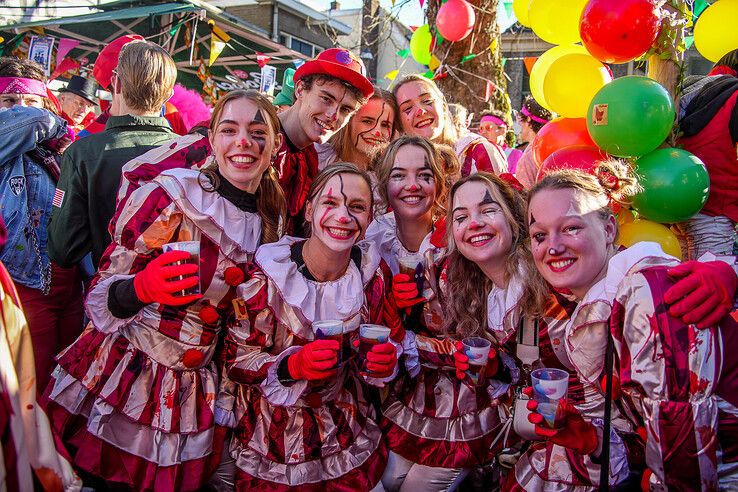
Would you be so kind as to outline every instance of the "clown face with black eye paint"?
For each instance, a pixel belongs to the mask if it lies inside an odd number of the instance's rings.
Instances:
[[[209,133],[209,137],[220,173],[232,184],[241,190],[253,193],[257,190],[263,174],[271,163],[275,150],[281,145],[282,135],[275,132],[262,113],[261,109],[251,100],[239,97],[226,103],[217,122]]]
[[[314,198],[307,203],[305,217],[311,228],[311,235],[306,246],[306,250],[312,250],[319,249],[327,255],[335,254],[342,255],[348,255],[353,245],[363,237],[372,215],[371,209],[372,203],[371,189],[366,181],[361,175],[350,173],[344,173],[331,176]]]

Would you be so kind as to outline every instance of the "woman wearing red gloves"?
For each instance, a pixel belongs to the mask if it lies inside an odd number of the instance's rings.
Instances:
[[[487,318],[486,297],[488,292],[502,292],[493,297],[493,301],[504,300],[509,281],[508,268],[514,268],[517,286],[522,285],[525,272],[535,272],[529,253],[525,256],[523,200],[510,186],[492,174],[479,173],[462,179],[453,186],[449,200],[451,207],[447,220],[450,255],[438,281],[443,309],[437,309],[434,302],[425,303],[425,310],[424,325],[413,325],[421,366],[419,375],[396,384],[385,405],[387,436],[391,452],[388,466],[382,481],[387,490],[423,490],[444,491],[455,490],[472,467],[492,462],[502,442],[503,425],[498,407],[498,399],[505,398],[510,382],[510,371],[515,372],[513,359],[496,351],[494,343],[486,369],[487,384],[475,385],[465,372],[469,367],[468,358],[460,348],[461,338],[479,336],[494,340],[483,320]],[[406,291],[393,285],[393,293],[402,300]],[[545,290],[541,286],[538,298],[544,299]],[[412,294],[424,301],[415,288]],[[499,265],[486,271],[486,265]],[[488,275],[493,275],[499,289]],[[511,324],[508,333],[513,331],[515,325]]]
[[[245,268],[260,243],[277,240],[279,217],[284,217],[285,201],[270,164],[282,140],[274,108],[265,97],[254,91],[233,91],[220,100],[214,110],[209,135],[215,156],[205,170],[175,169],[166,171],[131,193],[112,229],[113,242],[107,249],[87,300],[87,312],[92,322],[74,344],[58,356],[58,364],[45,396],[51,418],[78,468],[87,474],[88,480],[102,479],[105,487],[144,490],[199,490],[219,463],[224,434],[215,424],[214,408],[219,382],[216,367],[212,360],[222,323],[231,311],[237,287],[245,278]],[[188,251],[163,252],[164,244],[188,240],[198,243],[200,253],[194,264]],[[199,286],[198,291],[183,296],[183,291]]]
[[[734,461],[735,426],[720,427],[719,420],[736,414],[736,357],[723,348],[735,345],[736,330],[730,317],[721,322],[722,329],[714,325],[729,309],[735,289],[735,275],[727,264],[715,261],[702,266],[693,262],[680,266],[654,243],[639,243],[619,253],[616,249],[617,223],[609,206],[611,199],[622,200],[635,190],[635,182],[620,163],[609,163],[598,168],[596,176],[573,171],[562,171],[547,176],[530,191],[528,214],[532,252],[538,270],[554,289],[569,291],[578,305],[563,323],[563,339],[558,349],[580,387],[570,388],[564,426],[556,431],[537,425],[535,430],[546,441],[534,444],[518,462],[515,471],[513,490],[593,490],[598,482],[603,451],[606,357],[610,335],[616,352],[613,383],[613,399],[620,400],[612,406],[609,454],[609,485],[621,483],[637,466],[628,452],[635,432],[646,441],[644,486],[653,490],[716,490],[718,486],[718,455],[724,462]],[[716,308],[699,323],[709,326],[703,330],[670,314],[706,297]],[[670,307],[670,299],[689,292],[703,275],[722,288],[710,294],[698,290]],[[686,269],[688,278],[672,290],[673,277],[683,276]],[[528,420],[540,425],[541,415],[532,412]]]
[[[390,340],[374,345],[366,357],[367,372],[376,382],[390,380],[396,371],[397,345],[405,337],[399,320],[386,320],[384,285],[379,256],[372,243],[361,240],[372,217],[372,195],[369,176],[352,164],[336,163],[320,172],[309,189],[305,216],[310,233],[307,240],[287,236],[258,250],[247,281],[239,287],[235,319],[226,338],[226,373],[229,379],[239,383],[232,402],[230,420],[236,429],[230,451],[236,463],[236,490],[313,491],[350,490],[370,490],[377,487],[386,464],[387,453],[373,407],[367,399],[367,389],[349,340],[356,339],[360,323],[371,323],[395,326]],[[320,339],[321,333],[315,323],[326,319],[343,324],[343,341]]]

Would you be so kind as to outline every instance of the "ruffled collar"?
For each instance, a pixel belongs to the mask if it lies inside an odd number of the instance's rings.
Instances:
[[[218,245],[224,254],[237,262],[246,261],[250,255],[254,253],[259,245],[261,236],[261,218],[255,213],[242,211],[233,203],[218,193],[205,191],[199,184],[200,173],[196,170],[178,168],[164,171],[153,180],[165,190],[183,213],[214,242]]]
[[[257,195],[241,190],[225,179],[217,168],[215,172],[219,179],[219,186],[215,191],[242,211],[253,213],[257,213]]]
[[[309,322],[324,319],[336,319],[347,320],[355,316],[361,309],[365,302],[363,293],[365,287],[377,273],[381,259],[373,244],[367,241],[362,241],[356,244],[361,253],[361,268],[357,267],[355,263],[351,261],[345,274],[336,280],[324,282],[309,280],[298,271],[298,264],[291,259],[291,246],[295,243],[306,239],[285,236],[277,242],[264,245],[256,252],[255,261],[268,279],[273,283],[284,303],[300,311]]]
[[[369,226],[366,233],[366,240],[375,244],[381,257],[387,264],[390,268],[393,274],[399,273],[399,267],[398,258],[414,254],[403,246],[397,235],[397,230],[396,219],[393,212],[388,212],[386,214],[376,217]],[[433,230],[424,237],[418,251],[425,257],[428,251],[432,252],[434,262],[440,256],[444,254],[446,248],[436,248],[430,241]]]
[[[494,333],[506,334],[516,329],[516,320],[509,320],[510,315],[517,307],[523,293],[523,275],[520,271],[519,274],[512,277],[509,282],[506,288],[502,289],[494,285],[488,295],[487,302],[487,308],[488,328]]]

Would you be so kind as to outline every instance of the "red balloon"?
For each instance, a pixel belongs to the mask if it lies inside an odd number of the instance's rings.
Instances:
[[[452,42],[459,41],[465,38],[472,32],[476,18],[474,8],[465,0],[448,0],[439,10],[436,19],[436,26],[440,34],[447,40]]]
[[[531,149],[536,164],[540,167],[547,157],[559,149],[576,145],[584,145],[593,147],[597,147],[588,132],[585,118],[565,118],[561,117],[553,120],[543,126],[531,144]]]
[[[660,21],[656,4],[653,0],[589,0],[580,19],[580,33],[583,44],[592,56],[605,63],[624,63],[639,57],[649,50],[659,34]]]
[[[596,147],[584,145],[576,145],[559,149],[546,158],[537,175],[537,181],[549,173],[555,170],[566,169],[575,169],[584,171],[589,173],[593,173],[598,163],[611,157],[600,149]]]

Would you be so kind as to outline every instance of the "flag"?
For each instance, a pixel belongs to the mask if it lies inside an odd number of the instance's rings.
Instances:
[[[408,49],[404,49],[397,52],[396,53],[397,56],[399,56],[404,59],[408,58],[408,57],[410,54],[410,50]]]
[[[62,74],[69,71],[80,67],[80,62],[73,59],[69,57],[67,57],[57,64],[53,72],[49,78],[49,81],[54,80]]]
[[[293,63],[295,67],[295,68],[299,68],[304,62],[305,64],[305,60],[299,59],[293,59]]]
[[[389,72],[383,77],[386,79],[392,81],[395,79],[398,74],[398,70],[393,70]]]
[[[694,36],[685,36],[684,40],[685,44],[685,49],[690,49],[694,42]]]
[[[211,36],[211,44],[210,51],[209,66],[212,66],[224,49],[226,42],[220,38],[213,32]]]
[[[224,43],[228,43],[231,39],[231,37],[221,29],[217,26],[213,20],[208,20],[208,24],[211,28],[212,33],[220,38]]]
[[[530,75],[532,68],[536,61],[537,61],[538,57],[525,57],[524,59],[524,63],[527,71],[529,75]]]
[[[80,41],[74,39],[68,38],[60,38],[57,49],[57,64],[64,60],[67,54],[78,45],[80,44]]]
[[[271,59],[271,57],[259,52],[256,52],[256,58],[258,66],[263,69],[269,62]]]
[[[61,208],[65,194],[66,193],[62,190],[56,188],[52,201],[52,206],[59,208]]]
[[[492,95],[496,89],[496,87],[494,83],[488,80],[486,81],[485,98],[485,102],[488,102]]]

